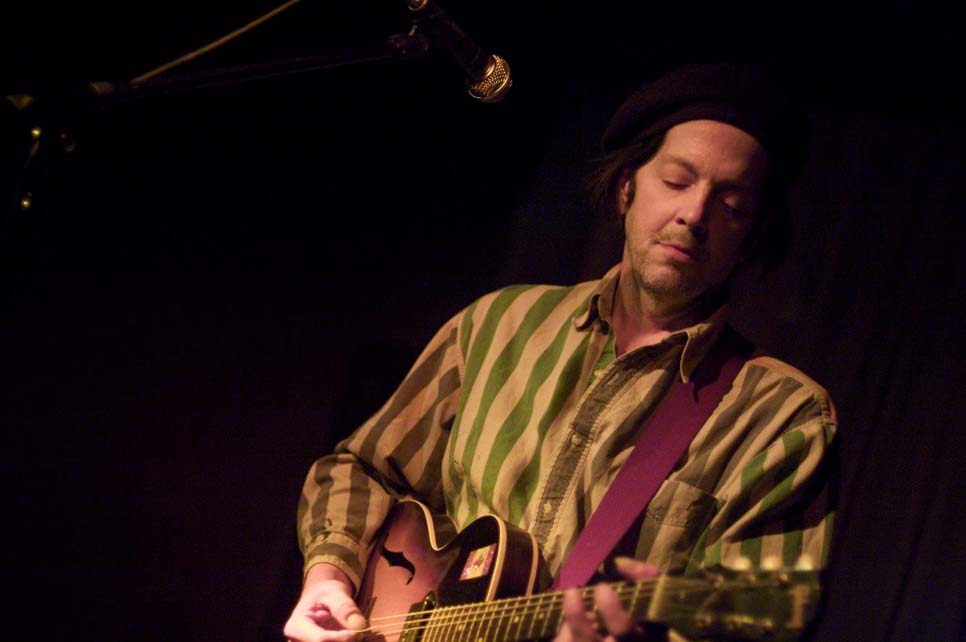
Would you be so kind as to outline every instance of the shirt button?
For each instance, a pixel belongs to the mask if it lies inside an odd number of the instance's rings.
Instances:
[[[548,500],[543,503],[542,510],[545,515],[550,514],[553,510],[553,503]]]
[[[580,447],[583,442],[583,440],[581,436],[577,434],[573,434],[570,439],[571,443],[573,447]]]

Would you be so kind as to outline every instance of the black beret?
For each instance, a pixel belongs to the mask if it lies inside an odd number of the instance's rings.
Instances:
[[[654,81],[645,84],[629,96],[616,112],[603,135],[602,145],[605,152],[614,151],[635,141],[663,132],[680,123],[692,120],[712,119],[738,127],[753,136],[767,151],[773,168],[786,176],[796,174],[807,153],[807,119],[790,95],[776,80],[757,68],[735,63],[689,64],[673,70]]]

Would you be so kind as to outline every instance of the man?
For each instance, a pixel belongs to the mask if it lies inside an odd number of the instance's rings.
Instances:
[[[397,496],[414,495],[436,511],[445,511],[461,529],[482,515],[493,514],[530,532],[539,544],[551,575],[556,573],[631,452],[641,430],[675,381],[688,381],[713,346],[732,332],[725,324],[729,284],[740,265],[773,261],[783,244],[785,225],[781,201],[804,155],[803,133],[785,96],[757,71],[738,65],[692,65],[675,70],[631,96],[616,114],[603,138],[608,160],[599,174],[599,197],[622,217],[626,237],[621,262],[601,280],[572,286],[515,286],[484,296],[451,319],[433,338],[395,394],[377,414],[310,470],[299,509],[299,529],[307,566],[303,593],[284,630],[289,639],[345,641],[366,623],[354,599],[373,538]],[[804,555],[822,565],[831,539],[831,507],[826,487],[827,451],[836,426],[833,407],[824,390],[791,366],[757,352],[748,361],[614,553],[629,556],[615,565],[626,577],[639,578],[659,572],[689,572],[704,566],[793,562]],[[602,623],[594,626],[574,590],[567,595],[560,641],[626,637],[639,631],[610,590],[599,587],[595,594]]]

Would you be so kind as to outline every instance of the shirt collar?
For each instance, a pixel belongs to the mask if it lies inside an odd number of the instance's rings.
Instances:
[[[609,325],[611,317],[614,298],[619,277],[620,265],[618,264],[609,270],[599,282],[590,298],[587,308],[578,314],[573,322],[577,330],[587,330],[596,322]]]
[[[674,334],[685,333],[687,338],[680,358],[679,373],[683,382],[688,383],[695,369],[722,335],[725,329],[730,310],[728,304],[723,304],[705,320],[682,330]]]
[[[671,334],[660,343],[667,346],[684,344],[679,361],[679,375],[686,384],[697,366],[722,334],[726,325],[730,310],[728,304],[723,304],[705,320]],[[575,328],[580,331],[585,331],[596,323],[601,325],[602,329],[609,330],[612,308],[617,286],[620,269],[619,264],[609,270],[599,282],[590,298],[586,309],[582,310],[574,319]]]

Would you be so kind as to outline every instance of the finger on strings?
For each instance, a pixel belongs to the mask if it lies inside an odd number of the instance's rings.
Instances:
[[[627,612],[613,588],[606,584],[598,584],[594,589],[594,598],[600,620],[607,632],[617,638],[627,635],[635,627],[631,615]]]
[[[562,607],[565,624],[575,642],[583,642],[593,640],[596,633],[596,626],[593,618],[585,609],[583,598],[579,589],[572,588],[564,592]]]

